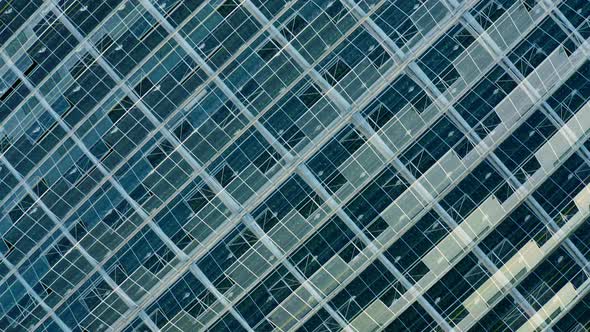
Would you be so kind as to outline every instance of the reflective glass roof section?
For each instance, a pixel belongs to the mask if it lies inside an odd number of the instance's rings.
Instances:
[[[0,0],[0,331],[314,331],[582,331],[590,329],[590,4],[585,0]]]

